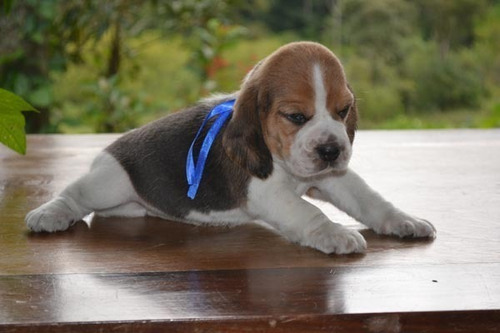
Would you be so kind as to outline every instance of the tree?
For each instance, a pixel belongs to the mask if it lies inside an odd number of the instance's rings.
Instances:
[[[25,118],[21,112],[26,111],[36,111],[35,109],[20,97],[4,89],[0,89],[0,142],[17,152],[25,155],[26,147],[25,128]],[[12,0],[5,0],[3,4],[3,8],[0,8],[0,14],[5,13],[9,14],[12,4]]]
[[[53,25],[51,21],[55,19],[55,1],[48,1],[37,5],[16,2],[9,17],[4,16],[0,17],[0,25],[3,34],[11,38],[0,38],[0,85],[27,99],[41,111],[40,117],[28,118],[28,131],[40,131],[48,122],[48,107],[52,101],[52,95],[49,74],[50,69],[59,69],[63,58],[60,54],[63,46],[56,44],[52,38],[54,34]]]
[[[485,13],[487,6],[487,0],[419,0],[415,2],[419,8],[421,25],[425,39],[435,39],[439,46],[440,54],[442,58],[446,57],[450,50],[461,46],[471,47],[474,41],[474,24],[478,17]]]
[[[161,27],[164,31],[180,33],[185,36],[188,47],[193,50],[190,63],[192,68],[202,82],[200,95],[204,96],[218,88],[214,79],[216,71],[226,64],[221,54],[237,40],[248,32],[242,26],[233,24],[233,17],[237,15],[237,9],[241,7],[242,2],[238,0],[173,0],[165,2],[157,2],[155,9],[159,16],[163,18]]]
[[[106,78],[110,78],[118,74],[122,55],[122,36],[124,30],[129,34],[138,33],[145,25],[141,19],[142,7],[134,1],[124,0],[103,1],[89,0],[82,1],[76,0],[61,1],[57,0],[24,0],[15,2],[12,8],[12,16],[0,18],[1,30],[12,38],[0,39],[0,85],[24,97],[40,111],[39,115],[28,117],[27,131],[31,132],[56,131],[55,125],[50,123],[50,108],[54,102],[51,74],[65,70],[70,62],[82,62],[81,50],[87,43],[95,43],[102,39],[108,31],[112,31],[108,61],[103,73]],[[103,111],[109,115],[114,111],[109,105]],[[104,125],[104,130],[113,131],[113,125]]]
[[[126,117],[120,104],[123,99],[114,97],[125,94],[120,89],[120,78],[130,73],[123,73],[122,66],[124,58],[130,60],[133,55],[127,44],[131,37],[136,36],[149,28],[159,28],[168,33],[175,31],[182,32],[188,36],[189,44],[193,49],[193,67],[203,81],[207,92],[214,88],[212,79],[213,71],[221,62],[220,53],[244,32],[240,27],[228,25],[229,20],[225,18],[235,0],[220,1],[216,0],[151,0],[147,2],[141,2],[130,0],[112,0],[108,1],[88,0],[18,0],[12,8],[13,13],[8,19],[4,17],[0,18],[0,29],[12,38],[0,39],[0,85],[24,97],[41,111],[40,115],[28,119],[28,132],[54,132],[57,126],[50,122],[50,107],[54,106],[52,87],[53,73],[65,71],[69,64],[85,61],[82,56],[82,50],[89,45],[108,43],[108,50],[98,56],[107,58],[101,65],[101,72],[95,82],[96,88],[104,82],[109,89],[104,91],[96,89],[96,92],[109,94],[98,94],[102,104],[100,108],[94,108],[89,112],[96,113],[98,109],[99,117],[92,115],[96,122],[96,131],[107,132],[128,129],[115,125],[122,120],[133,121],[133,117]]]
[[[308,39],[319,40],[327,26],[326,22],[329,17],[332,4],[338,2],[338,0],[275,0],[270,2],[268,9],[261,14],[261,18],[271,30],[276,32],[291,31],[298,32],[301,37]]]
[[[414,6],[410,2],[403,0],[374,0],[370,1],[356,0],[347,0],[342,2],[342,41],[347,45],[352,47],[361,55],[368,58],[391,63],[397,63],[402,59],[401,48],[401,41],[411,35],[415,31]]]

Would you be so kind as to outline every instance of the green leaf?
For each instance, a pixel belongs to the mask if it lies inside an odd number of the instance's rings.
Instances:
[[[39,112],[20,97],[4,89],[0,89],[0,142],[17,152],[24,155],[26,151],[26,141],[24,128],[25,124],[25,120],[22,111],[32,111]]]
[[[25,120],[23,115],[20,113],[18,114],[9,114],[0,116],[0,142],[4,144],[8,147],[17,152],[24,155],[26,150],[26,140],[24,130]]]

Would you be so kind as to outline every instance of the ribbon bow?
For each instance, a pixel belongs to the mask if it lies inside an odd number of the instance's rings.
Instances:
[[[187,182],[189,186],[187,194],[190,199],[194,199],[196,195],[203,173],[206,161],[212,145],[218,133],[226,121],[232,113],[235,100],[229,100],[214,107],[205,118],[190,146],[187,157],[186,164],[186,172]],[[204,139],[195,165],[193,154],[193,149],[196,142],[207,122],[214,117],[217,117],[208,131]]]

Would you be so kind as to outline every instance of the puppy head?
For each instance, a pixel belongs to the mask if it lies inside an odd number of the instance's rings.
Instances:
[[[233,116],[224,133],[223,144],[229,156],[238,163],[247,168],[255,177],[266,178],[272,172],[273,160],[298,177],[309,177],[333,171],[344,171],[347,167],[351,154],[351,147],[356,127],[357,113],[354,96],[347,83],[343,69],[339,61],[331,51],[317,43],[299,42],[285,45],[255,66],[244,81],[238,98],[236,102]]]

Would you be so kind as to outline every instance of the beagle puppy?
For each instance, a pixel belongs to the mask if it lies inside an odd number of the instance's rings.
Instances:
[[[239,91],[232,94],[216,96],[184,111],[172,114],[123,135],[96,157],[88,173],[67,187],[58,197],[27,214],[26,225],[35,232],[53,232],[67,229],[72,224],[92,212],[102,216],[136,217],[150,215],[166,219],[198,224],[234,225],[256,220],[265,222],[290,241],[328,253],[346,254],[365,251],[367,244],[360,233],[333,222],[314,205],[302,198],[306,195],[329,202],[379,234],[389,234],[401,237],[435,237],[436,229],[427,221],[407,214],[395,207],[367,185],[360,176],[348,168],[357,121],[356,101],[339,60],[328,48],[314,42],[297,42],[283,46],[255,66],[245,78]],[[186,179],[186,157],[192,143],[195,152],[201,150],[201,140],[193,140],[208,112],[221,104],[235,99],[231,114],[215,137],[207,157],[197,193],[193,198],[188,197],[189,184]],[[202,129],[201,136],[206,135],[207,129]]]

